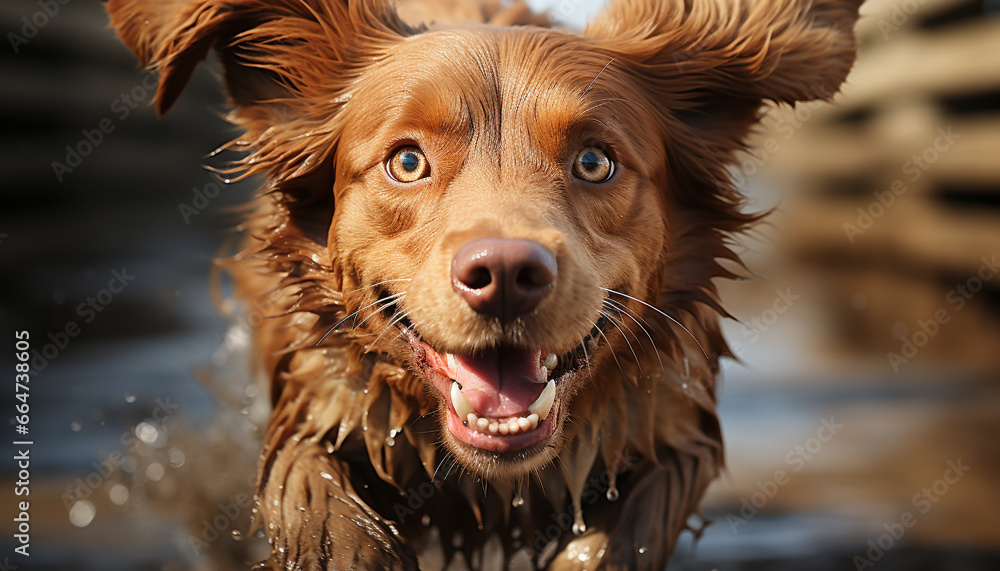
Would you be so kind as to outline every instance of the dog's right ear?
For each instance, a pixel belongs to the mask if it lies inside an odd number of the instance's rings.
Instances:
[[[205,59],[213,47],[218,51],[224,67],[226,87],[235,104],[240,107],[278,101],[286,103],[296,95],[310,95],[325,87],[338,87],[357,64],[358,56],[414,32],[398,17],[391,4],[382,0],[335,0],[324,2],[305,0],[109,0],[107,6],[112,26],[142,64],[156,68],[160,75],[156,101],[158,113],[165,113],[180,95],[198,64]],[[327,89],[323,98],[329,100],[331,91]]]

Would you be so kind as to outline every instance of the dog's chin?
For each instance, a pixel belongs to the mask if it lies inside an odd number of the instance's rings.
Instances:
[[[518,436],[505,436],[483,435],[475,433],[464,424],[457,421],[457,417],[448,403],[442,402],[439,408],[442,436],[445,447],[464,469],[474,476],[501,481],[511,481],[516,480],[544,467],[554,459],[561,449],[563,432],[561,415],[552,414],[531,433]]]
[[[603,333],[600,323],[577,347],[558,356],[548,353],[541,347],[519,347],[502,345],[467,355],[439,351],[421,338],[414,328],[409,330],[409,343],[415,354],[416,370],[438,400],[438,416],[444,445],[465,470],[477,476],[499,480],[514,480],[541,469],[554,459],[562,447],[564,423],[568,413],[570,400],[587,369],[591,366],[591,356],[599,347]]]

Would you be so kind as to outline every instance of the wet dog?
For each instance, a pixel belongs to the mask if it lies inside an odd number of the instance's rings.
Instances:
[[[215,49],[242,136],[228,146],[245,152],[231,176],[263,175],[267,182],[247,222],[245,251],[230,263],[242,298],[269,317],[255,331],[255,352],[271,383],[273,414],[266,434],[259,478],[258,517],[273,547],[265,566],[276,569],[415,568],[420,554],[431,546],[476,568],[492,553],[530,567],[663,569],[678,535],[721,465],[723,454],[714,390],[719,358],[729,354],[717,321],[723,315],[712,279],[734,277],[721,261],[737,261],[728,244],[758,217],[746,213],[727,172],[766,100],[783,103],[831,97],[854,62],[857,0],[614,0],[581,34],[556,29],[521,5],[448,1],[312,0],[110,0],[111,23],[139,59],[159,70],[158,111],[170,109],[199,62]]]

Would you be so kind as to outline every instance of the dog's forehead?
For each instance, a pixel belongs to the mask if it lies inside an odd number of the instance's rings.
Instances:
[[[607,95],[607,87],[595,82],[611,61],[611,56],[578,36],[541,28],[507,28],[481,25],[464,27],[418,34],[392,47],[385,57],[360,77],[357,91],[365,93],[364,101],[379,109],[368,110],[377,115],[408,108],[417,115],[432,116],[438,121],[449,115],[457,115],[456,120],[474,119],[480,114],[509,121],[521,118],[528,121],[544,120],[564,127],[580,119],[593,106],[594,98]]]
[[[607,133],[612,139],[628,132],[643,140],[655,140],[650,128],[654,122],[626,68],[613,65],[613,56],[584,38],[559,31],[528,27],[508,28],[478,25],[419,34],[398,43],[359,77],[351,101],[350,132],[362,134],[374,153],[379,140],[390,145],[393,139],[410,138],[417,140],[429,132],[463,148],[469,142],[486,143],[479,148],[534,154],[534,161],[563,154],[568,138],[590,126]]]

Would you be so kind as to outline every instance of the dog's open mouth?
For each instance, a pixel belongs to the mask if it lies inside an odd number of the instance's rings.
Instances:
[[[562,409],[562,397],[566,395],[565,381],[590,365],[590,356],[598,349],[608,323],[603,317],[574,349],[558,356],[539,347],[527,348],[500,346],[465,355],[440,352],[423,340],[414,328],[407,327],[410,343],[417,354],[417,361],[431,385],[444,397],[448,430],[460,441],[481,450],[500,453],[522,450],[543,442],[555,432]]]

